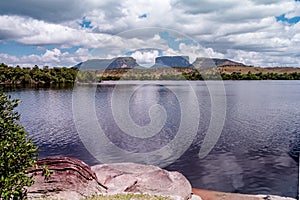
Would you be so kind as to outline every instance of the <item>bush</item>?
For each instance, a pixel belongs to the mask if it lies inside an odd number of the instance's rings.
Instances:
[[[33,184],[34,180],[26,175],[26,170],[29,168],[34,166],[37,158],[37,152],[38,148],[33,144],[32,139],[27,139],[27,134],[22,126],[18,124],[19,122],[20,115],[14,110],[17,106],[20,100],[11,100],[9,96],[4,93],[0,91],[0,156],[0,199],[6,200],[7,199],[23,199],[26,194],[25,186],[29,186]]]

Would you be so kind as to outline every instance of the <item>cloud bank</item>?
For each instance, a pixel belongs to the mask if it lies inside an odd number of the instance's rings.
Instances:
[[[140,63],[152,63],[154,56],[163,55],[177,55],[188,54],[192,59],[197,56],[224,57],[251,65],[268,66],[285,66],[300,67],[300,23],[297,19],[300,15],[300,2],[292,0],[268,0],[264,1],[252,0],[239,1],[235,0],[225,0],[221,1],[211,0],[192,1],[174,0],[161,1],[157,0],[146,1],[142,0],[133,1],[87,0],[80,1],[56,0],[45,0],[41,1],[33,0],[24,1],[20,0],[0,1],[0,43],[11,49],[17,48],[9,42],[15,42],[21,45],[27,53],[23,55],[19,55],[0,51],[0,61],[12,65],[18,65],[32,66],[36,64],[54,66],[71,66],[90,58],[97,57],[110,57],[122,55],[129,55],[135,57]],[[40,50],[34,51],[29,46]],[[140,49],[149,49],[144,51]]]

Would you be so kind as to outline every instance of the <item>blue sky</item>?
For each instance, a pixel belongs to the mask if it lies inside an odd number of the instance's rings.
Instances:
[[[104,0],[100,1],[90,0],[81,1],[77,0],[70,1],[66,0],[26,0],[0,1],[0,62],[15,66],[33,67],[36,63],[40,67],[47,65],[51,67],[58,66],[72,66],[87,59],[98,58],[109,58],[117,56],[133,56],[140,64],[151,65],[156,56],[167,55],[189,55],[191,63],[196,57],[201,56],[227,58],[242,62],[246,64],[267,67],[285,66],[300,67],[300,1],[290,0],[247,0],[243,1],[233,0],[193,0],[189,1],[179,0],[152,0],[120,1]]]
[[[286,14],[283,14],[279,16],[276,16],[276,20],[279,21],[285,22],[290,25],[292,25],[298,23],[300,20],[300,16],[297,16],[289,18],[286,17]]]

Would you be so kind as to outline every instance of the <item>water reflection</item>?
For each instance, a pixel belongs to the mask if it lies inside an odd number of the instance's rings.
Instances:
[[[102,119],[99,122],[105,131],[106,136],[116,145],[131,152],[141,152],[139,153],[154,151],[169,143],[175,136],[178,130],[178,124],[180,124],[180,107],[176,96],[166,88],[162,87],[157,87],[145,86],[136,90],[130,100],[129,113],[135,123],[140,126],[144,126],[150,123],[149,111],[153,105],[160,105],[164,108],[167,117],[163,127],[159,130],[152,130],[155,134],[151,137],[145,138],[130,136],[130,133],[123,131],[115,121],[112,111],[111,103],[112,99],[112,91],[108,92],[107,88],[99,87],[97,88],[96,97],[96,110],[98,119]],[[126,102],[118,106],[127,106]],[[126,121],[130,127],[130,121]],[[122,120],[128,120],[130,119],[124,118]],[[177,113],[176,116],[172,114]],[[122,91],[126,93],[126,90]]]
[[[203,82],[191,82],[199,100],[198,104],[200,113],[199,128],[196,137],[190,135],[190,130],[186,130],[187,139],[194,139],[193,143],[187,151],[175,162],[166,168],[179,171],[188,177],[194,187],[231,192],[273,194],[296,197],[298,188],[298,168],[299,148],[300,118],[300,81],[229,81],[225,83],[227,106],[225,124],[220,139],[211,153],[204,159],[200,160],[198,154],[211,118],[211,105],[209,93]],[[114,84],[102,84],[98,86],[95,95],[96,115],[108,138],[115,144],[132,152],[153,152],[158,149],[165,146],[168,142],[173,141],[179,128],[182,112],[178,106],[180,102],[174,93],[175,91],[182,94],[186,102],[191,98],[193,93],[181,82],[162,82],[158,84],[149,84],[139,88],[133,94],[127,108],[133,122],[140,126],[148,126],[151,122],[151,115],[150,110],[153,105],[160,105],[166,110],[166,122],[157,134],[147,138],[147,143],[133,135],[124,134],[124,130],[119,128],[114,120],[111,105],[111,96],[115,88]],[[23,103],[17,108],[22,115],[21,121],[29,135],[35,138],[35,142],[40,148],[40,157],[56,155],[61,155],[79,158],[90,164],[94,164],[98,161],[87,151],[81,141],[76,129],[73,117],[72,104],[72,96],[73,88],[55,89],[39,89],[33,88],[21,89],[16,88],[7,90],[13,97],[22,99]],[[125,93],[136,83],[128,84],[124,83],[119,89]],[[184,120],[193,122],[193,118],[189,116]],[[160,160],[162,156],[158,154],[156,159]],[[115,155],[117,162],[119,155]]]

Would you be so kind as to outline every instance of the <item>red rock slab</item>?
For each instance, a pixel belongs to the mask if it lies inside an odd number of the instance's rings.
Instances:
[[[28,197],[33,198],[42,198],[65,199],[70,199],[74,200],[79,199],[96,194],[101,194],[106,193],[106,187],[98,181],[96,174],[91,169],[88,165],[81,161],[77,159],[65,157],[49,157],[42,159],[38,160],[37,166],[28,170],[28,176],[34,177],[35,181],[34,184],[28,188]],[[48,175],[45,175],[45,171],[48,171]]]

